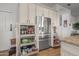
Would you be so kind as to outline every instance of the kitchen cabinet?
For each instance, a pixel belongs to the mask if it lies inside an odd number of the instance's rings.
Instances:
[[[35,21],[36,11],[35,13],[36,9],[36,6],[33,4],[29,4],[29,12],[28,10],[29,14],[29,22],[31,25],[35,25]]]
[[[38,6],[37,7],[36,11],[37,9],[37,16],[41,16],[48,17],[49,16],[48,13],[49,9],[44,7]]]
[[[36,8],[37,13],[36,11],[36,15],[39,16],[49,17],[49,11],[53,11],[49,9],[44,7],[38,6]],[[51,12],[50,13],[51,15]]]
[[[19,14],[20,24],[28,24],[28,4],[20,4],[20,8],[19,6],[20,10],[19,8]]]
[[[43,7],[39,6],[36,6],[36,15],[39,16],[44,16],[43,11]]]
[[[33,4],[20,4],[20,24],[33,25],[35,24],[35,5]]]
[[[56,16],[54,11],[49,9],[48,13],[48,17],[51,18],[51,25],[52,23],[51,28],[52,33],[53,31],[53,29],[55,17]]]
[[[48,10],[48,17],[50,17],[52,21],[51,23],[53,23],[54,17],[54,12],[52,10]]]
[[[45,17],[46,17],[50,16],[48,14],[49,9],[45,8],[43,8],[43,12]]]
[[[53,12],[53,20],[54,26],[57,26],[57,21],[58,23],[57,18],[57,13],[55,12]]]
[[[63,42],[62,40],[61,45],[61,56],[79,56],[79,46],[75,44],[72,43],[72,45],[69,41],[69,43],[67,42]],[[72,39],[71,38],[71,40],[72,40]],[[78,42],[78,41],[77,40],[77,42]]]

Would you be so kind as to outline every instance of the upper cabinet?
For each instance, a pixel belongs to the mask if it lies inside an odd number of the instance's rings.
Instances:
[[[36,14],[38,16],[50,17],[49,16],[49,15],[51,15],[50,18],[51,16],[52,18],[52,10],[48,9],[49,8],[42,7],[37,5],[36,10],[37,11]]]
[[[33,4],[29,4],[29,12],[28,10],[29,14],[29,22],[31,25],[35,25],[35,21],[36,11],[35,13],[36,9],[36,6]]]
[[[48,14],[49,9],[47,8],[43,8],[43,12],[45,17],[46,17],[50,16]]]
[[[43,7],[42,6],[30,3],[31,4],[27,3],[21,3],[19,8],[20,8],[19,10],[19,14],[20,24],[33,25],[35,25],[35,22],[36,16],[42,16],[51,18],[52,22],[52,24],[55,23],[56,25],[55,21],[56,21],[55,17],[56,19],[56,14],[53,10]]]
[[[49,16],[52,20],[53,16],[53,11],[49,9],[48,12],[48,18]]]
[[[21,4],[20,5],[19,10],[19,14],[20,24],[28,24],[28,4],[23,4],[25,3]]]
[[[36,14],[37,16],[41,16],[48,17],[48,13],[49,9],[44,7],[38,6],[37,6],[36,10],[37,10]]]
[[[34,4],[20,4],[20,24],[35,25],[35,17],[36,13],[35,15],[35,9],[36,9]]]
[[[43,7],[37,5],[36,8],[36,16],[44,16],[43,11]]]

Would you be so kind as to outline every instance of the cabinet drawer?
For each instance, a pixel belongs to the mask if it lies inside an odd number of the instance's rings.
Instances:
[[[63,49],[71,53],[73,54],[71,55],[77,55],[78,57],[79,53],[79,47],[75,45],[63,42],[61,44],[61,51]]]
[[[66,49],[61,48],[61,56],[76,56],[74,54],[70,53],[71,52],[64,50]]]

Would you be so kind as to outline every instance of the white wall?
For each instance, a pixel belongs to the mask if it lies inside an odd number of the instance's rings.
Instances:
[[[57,12],[59,16],[57,20],[56,19],[57,25],[56,24],[57,28],[57,31],[58,35],[61,40],[65,37],[66,37],[70,36],[71,32],[71,26],[68,25],[71,23],[71,10],[70,10],[59,5],[56,5],[55,8],[57,9],[55,9]],[[62,15],[62,26],[60,26],[60,15]],[[64,20],[67,20],[67,27],[64,27]]]
[[[17,13],[18,4],[14,3],[0,3],[0,11],[6,11],[10,12]]]
[[[13,21],[12,19],[13,23],[13,29],[14,29],[16,22],[17,20],[18,22],[18,4],[16,3],[0,3],[0,12],[6,12],[11,13],[12,17]],[[14,36],[15,36],[15,33],[11,34]],[[14,30],[12,31],[14,32]]]
[[[10,46],[10,39],[15,37],[15,26],[16,26],[16,23],[18,19],[18,14],[17,13],[18,13],[18,4],[15,3],[8,4],[8,3],[0,3],[0,15],[1,15],[1,18],[0,19],[2,20],[0,21],[1,22],[0,25],[2,25],[2,24],[4,25],[5,24],[6,24],[5,26],[2,26],[0,27],[1,29],[0,29],[1,30],[0,32],[0,35],[1,37],[0,37],[0,51],[9,49]],[[6,32],[6,35],[5,32],[3,30],[6,30],[6,25],[8,27],[8,31],[10,27],[9,27],[10,24],[8,24],[8,22],[12,23],[13,26],[13,30],[11,32],[9,31],[9,32]],[[3,17],[3,20],[1,18]],[[5,35],[2,35],[2,34],[5,34]],[[8,40],[7,38],[9,38]],[[1,14],[1,13],[3,13]],[[2,14],[4,14],[2,15]],[[3,21],[3,20],[5,20]],[[6,18],[5,18],[6,17]],[[10,21],[11,21],[11,22]],[[4,24],[3,24],[4,23]],[[7,25],[8,25],[8,26]],[[2,30],[1,30],[2,29]],[[2,36],[1,36],[2,35]]]

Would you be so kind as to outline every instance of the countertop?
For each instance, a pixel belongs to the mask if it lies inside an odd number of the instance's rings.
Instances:
[[[65,39],[61,41],[62,43],[62,41],[70,44],[75,44],[73,45],[79,46],[79,35],[74,35],[76,36],[72,36],[64,38]]]

